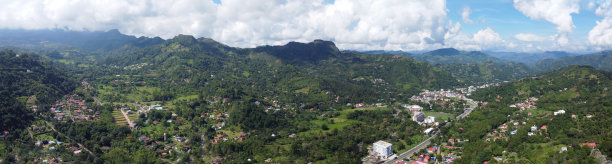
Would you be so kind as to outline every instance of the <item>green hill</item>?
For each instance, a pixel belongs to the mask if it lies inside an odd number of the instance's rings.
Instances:
[[[583,65],[592,66],[598,69],[603,70],[612,71],[612,56],[612,51],[604,51],[600,52],[587,55],[575,56],[569,56],[561,58],[555,59],[548,59],[542,60],[537,62],[536,67],[542,70],[548,70],[567,66],[572,65]]]
[[[545,51],[547,52],[537,53],[532,53],[510,52],[488,52],[488,54],[490,54],[495,57],[505,60],[517,62],[524,63],[530,66],[531,66],[535,65],[538,61],[548,59],[556,59],[569,56],[576,56],[576,54],[571,54],[566,52],[560,51]]]
[[[533,71],[529,67],[524,64],[511,62],[503,64],[500,64],[492,62],[487,62],[483,63],[454,63],[442,65],[437,66],[450,73],[461,82],[467,85],[473,85],[506,81],[510,81],[517,80],[524,77],[529,76]]]
[[[370,55],[353,52],[340,52],[332,42],[318,40],[308,43],[291,42],[282,46],[267,46],[244,49],[229,47],[210,39],[202,38],[198,39],[185,35],[180,35],[163,43],[142,48],[135,48],[128,53],[107,58],[104,63],[110,67],[122,68],[138,65],[143,65],[137,69],[113,69],[114,73],[108,74],[147,75],[146,78],[155,79],[152,84],[166,88],[177,87],[182,89],[172,89],[175,95],[204,93],[213,95],[222,93],[215,88],[234,88],[244,92],[275,95],[280,95],[288,100],[310,95],[315,95],[329,91],[340,97],[340,102],[346,102],[375,101],[382,98],[391,98],[393,93],[407,95],[424,88],[447,88],[459,83],[447,73],[424,62],[417,61],[404,56],[382,55]],[[323,99],[307,99],[306,104],[312,104]],[[326,95],[324,99],[328,100],[336,97]]]
[[[580,162],[594,163],[599,157],[592,155],[592,148],[580,145],[584,143],[596,143],[596,148],[604,154],[612,156],[612,132],[609,128],[612,124],[612,98],[610,88],[612,84],[612,72],[602,71],[586,66],[571,66],[549,72],[537,77],[527,78],[514,82],[506,83],[500,86],[483,89],[472,93],[471,97],[476,100],[489,102],[485,107],[471,114],[467,120],[456,124],[455,128],[451,128],[449,134],[457,133],[454,129],[460,127],[467,129],[467,131],[454,137],[470,137],[470,143],[463,145],[463,158],[457,163],[477,163],[491,160],[495,157],[504,157],[512,162],[525,163],[547,163]],[[513,125],[511,120],[526,123],[514,125],[509,131],[492,135],[501,137],[508,140],[498,140],[498,142],[485,142],[488,133],[504,124]],[[508,106],[517,103],[525,103],[529,98],[536,107],[523,109]],[[567,152],[560,152],[560,147],[568,147]],[[517,130],[518,134],[512,135],[508,133],[513,130]],[[566,112],[559,114],[552,113],[563,109]],[[534,124],[537,130],[530,130]],[[514,155],[504,152],[517,152]],[[534,133],[528,136],[528,132]]]
[[[483,53],[479,51],[460,51],[453,48],[443,48],[445,49],[440,49],[420,54],[411,55],[411,57],[417,60],[422,60],[434,65],[440,64],[461,63],[479,63],[488,62],[501,63],[505,63],[505,61],[487,54]]]
[[[26,100],[30,97],[36,97],[34,103],[42,105],[48,105],[54,102],[58,98],[72,91],[77,84],[62,72],[51,66],[46,64],[35,58],[28,55],[22,54],[18,55],[11,51],[0,51],[0,66],[0,95],[1,100],[0,111],[0,124],[3,129],[11,129],[20,128],[27,126],[26,122],[32,119],[33,116],[30,110],[25,107]]]

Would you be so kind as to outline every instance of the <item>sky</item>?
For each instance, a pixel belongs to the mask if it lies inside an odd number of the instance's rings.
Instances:
[[[612,49],[612,0],[413,0],[159,0],[0,0],[0,29],[59,29],[81,31],[104,31],[116,29],[125,34],[152,37],[158,36],[166,39],[182,34],[211,38],[228,45],[239,47],[254,47],[264,45],[281,45],[291,41],[307,42],[317,39],[332,40],[342,50],[387,50],[424,51],[450,47],[464,50],[523,52],[560,51],[577,52],[591,52]]]

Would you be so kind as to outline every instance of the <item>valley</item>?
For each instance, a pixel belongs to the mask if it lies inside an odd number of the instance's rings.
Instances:
[[[503,60],[482,52],[444,49],[413,55],[381,53],[374,54],[339,50],[334,42],[318,40],[306,43],[293,42],[283,45],[242,48],[228,46],[208,38],[197,38],[187,35],[179,35],[170,39],[125,37],[112,37],[118,44],[78,44],[59,41],[58,45],[80,47],[77,54],[58,56],[76,50],[68,49],[39,50],[22,48],[2,51],[3,63],[2,78],[2,135],[0,139],[0,160],[11,162],[54,163],[355,163],[395,163],[399,162],[444,163],[521,163],[606,162],[612,152],[612,146],[609,115],[612,108],[608,87],[612,86],[610,72],[600,65],[582,66],[568,64],[540,68]],[[392,144],[390,156],[381,157],[376,143]],[[100,43],[108,42],[105,36],[124,35],[111,31],[94,35]],[[562,57],[553,60],[567,60]]]

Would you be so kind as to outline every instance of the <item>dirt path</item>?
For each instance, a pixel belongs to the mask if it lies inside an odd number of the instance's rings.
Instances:
[[[120,110],[122,114],[126,120],[131,130],[135,129],[134,128],[134,125],[127,115],[123,109],[120,109]]]

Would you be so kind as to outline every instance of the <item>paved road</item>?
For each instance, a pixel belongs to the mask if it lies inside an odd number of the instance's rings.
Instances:
[[[429,138],[413,148],[401,154],[395,159],[384,162],[384,164],[389,164],[394,162],[398,160],[399,159],[404,159],[402,158],[413,156],[411,155],[425,148],[430,144],[430,140],[437,136],[439,133],[439,131],[436,132],[436,133]],[[463,113],[456,117],[457,120],[462,119],[468,116],[473,110],[473,108],[467,108]],[[445,127],[446,126],[450,125],[450,123],[446,123]]]
[[[399,157],[395,158],[397,159],[391,160],[384,162],[384,164],[390,164],[396,161],[396,160],[400,160],[406,157],[409,157],[413,155],[414,153],[419,151],[425,148],[430,144],[430,140],[437,136],[439,132],[439,131],[437,132],[429,138],[418,145],[407,151],[397,156]]]
[[[456,117],[457,121],[459,119],[462,119],[469,115],[473,110],[472,108],[466,108],[464,112],[464,113],[461,114]]]

